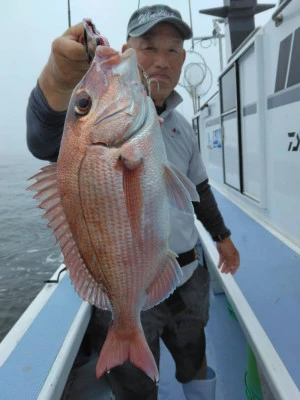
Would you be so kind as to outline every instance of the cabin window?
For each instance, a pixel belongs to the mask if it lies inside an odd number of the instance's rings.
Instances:
[[[233,66],[231,69],[222,76],[221,80],[222,90],[221,99],[222,113],[224,113],[236,108],[236,84],[235,69]]]
[[[275,93],[279,91],[292,86],[300,83],[300,70],[299,66],[300,52],[300,27],[293,33],[286,37],[280,44],[275,87]]]
[[[300,54],[300,28],[298,28],[295,32],[294,37],[290,66],[288,79],[287,86],[288,87],[300,83],[300,70],[299,66]]]
[[[238,60],[239,72],[239,96],[240,115],[239,113],[240,125],[241,155],[242,173],[242,193],[256,202],[260,204],[262,197],[263,173],[263,159],[264,155],[263,148],[263,133],[260,115],[261,112],[259,94],[261,79],[260,70],[259,72],[261,54],[253,44]]]
[[[223,146],[223,160],[224,182],[230,186],[240,191],[241,189],[240,160],[240,142],[238,122],[237,97],[237,89],[236,85],[237,79],[237,74],[236,63],[231,68],[222,75],[220,79],[221,119]]]
[[[258,55],[254,44],[252,45],[234,62],[230,69],[221,76],[220,81],[221,118],[223,162],[223,175],[224,183],[242,193],[249,198],[258,203],[261,201],[262,173],[262,148],[261,144],[262,138],[262,132],[260,124],[258,105],[259,91],[259,78],[258,69],[260,64],[257,60]]]
[[[288,65],[290,51],[292,39],[292,34],[291,34],[283,40],[280,44],[279,54],[278,61],[276,78],[275,87],[275,92],[277,92],[285,88],[286,78],[287,77]]]

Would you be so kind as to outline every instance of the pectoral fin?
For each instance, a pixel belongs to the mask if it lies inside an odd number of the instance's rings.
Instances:
[[[134,152],[130,152],[128,148],[127,151],[122,151],[120,158],[123,165],[123,188],[126,204],[127,214],[129,219],[132,232],[134,236],[137,241],[139,240],[139,235],[140,229],[143,210],[143,195],[141,181],[141,173],[143,166],[143,160],[141,155]]]
[[[187,213],[193,213],[194,211],[192,201],[199,201],[199,196],[197,192],[194,184],[175,167],[169,163],[165,168],[165,174],[167,193],[171,206],[180,210]]]
[[[158,304],[162,301],[166,299],[175,289],[180,281],[180,277],[182,276],[182,271],[176,259],[176,255],[173,251],[169,251],[165,267],[162,272],[152,283],[146,291],[147,297],[146,301],[143,307],[143,310],[146,310]]]

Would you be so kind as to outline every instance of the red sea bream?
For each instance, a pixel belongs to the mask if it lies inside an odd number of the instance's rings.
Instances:
[[[130,49],[122,54],[108,47],[98,46],[91,67],[73,92],[67,113],[58,161],[45,167],[34,178],[38,181],[29,188],[38,192],[35,196],[41,202],[40,207],[46,211],[44,217],[48,218],[64,256],[64,261],[75,289],[82,298],[97,307],[112,310],[112,322],[97,364],[96,373],[98,377],[128,359],[154,380],[158,380],[158,370],[153,356],[146,342],[140,320],[140,312],[154,306],[169,296],[179,282],[181,270],[176,260],[176,254],[170,250],[168,242],[170,232],[169,207],[176,207],[187,213],[193,213],[192,201],[199,201],[198,195],[193,184],[173,167],[167,160],[159,122],[153,102],[147,95],[141,83],[134,50]]]

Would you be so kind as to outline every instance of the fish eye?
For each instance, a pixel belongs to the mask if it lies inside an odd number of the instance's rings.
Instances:
[[[91,98],[87,93],[81,92],[75,100],[74,109],[76,114],[80,115],[81,116],[86,115],[89,111],[91,107],[92,103]]]

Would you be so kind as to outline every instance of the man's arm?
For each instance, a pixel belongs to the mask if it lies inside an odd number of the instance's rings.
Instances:
[[[207,179],[196,187],[200,198],[200,202],[193,202],[193,204],[196,216],[210,234],[214,241],[220,241],[230,236],[231,232],[225,225],[223,218],[220,212],[217,204]]]
[[[30,94],[29,100],[26,112],[27,134],[27,146],[31,153],[36,157],[43,160],[52,161],[50,162],[56,161],[58,156],[62,134],[63,134],[64,123],[66,115],[66,111],[60,111],[62,112],[52,110],[48,104],[38,84],[37,84]]]
[[[195,213],[199,220],[217,243],[217,247],[220,257],[218,267],[222,272],[234,274],[238,269],[240,262],[239,253],[230,238],[231,232],[226,226],[208,182],[208,178],[197,186],[197,191],[200,197],[200,202],[193,202]]]

